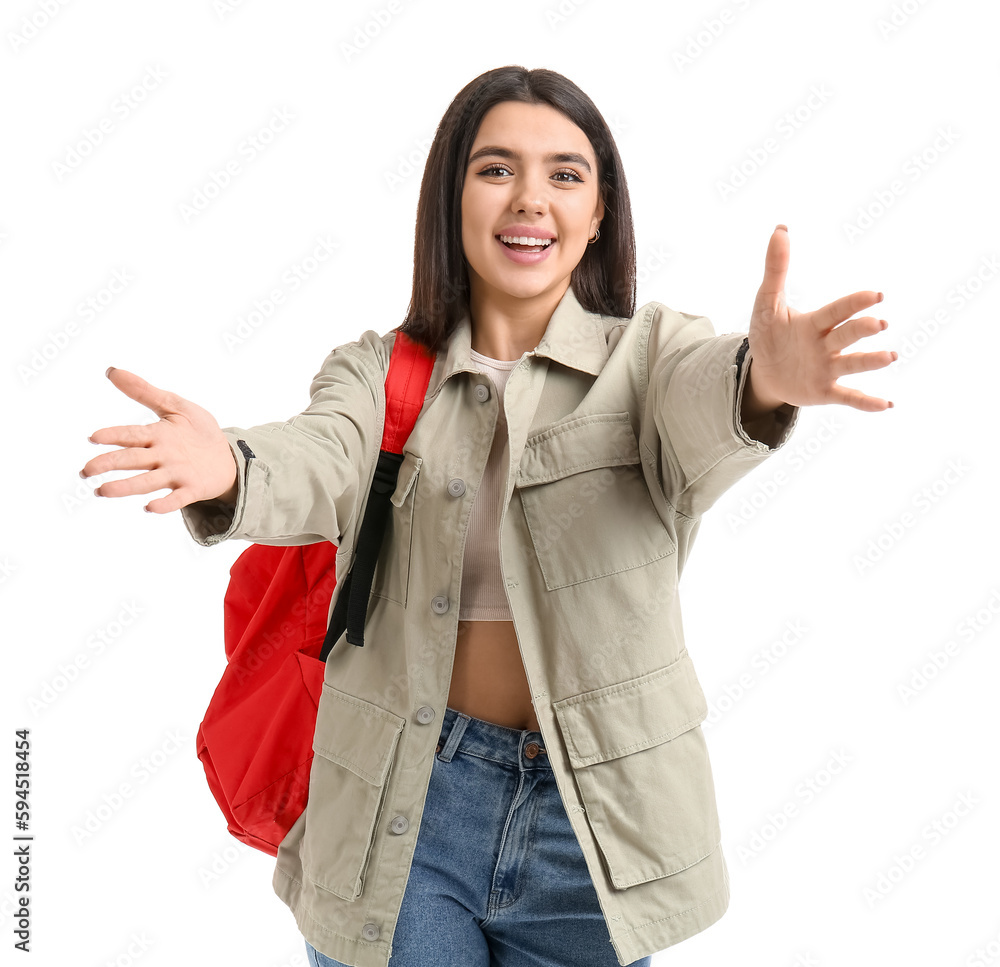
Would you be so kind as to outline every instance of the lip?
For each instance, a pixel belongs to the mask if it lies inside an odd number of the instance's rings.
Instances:
[[[550,231],[537,226],[532,226],[521,223],[516,223],[503,227],[496,235],[522,236],[549,239],[556,239],[556,234]]]
[[[547,259],[552,250],[558,242],[554,240],[543,250],[539,252],[521,252],[509,248],[500,240],[499,236],[494,236],[495,242],[507,258],[516,264],[529,265],[540,263]],[[527,237],[551,237],[553,236],[535,234]],[[505,232],[501,234],[516,234],[513,232]]]

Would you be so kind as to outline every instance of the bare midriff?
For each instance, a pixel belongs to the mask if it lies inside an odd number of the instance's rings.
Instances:
[[[536,717],[513,623],[509,620],[493,621],[459,621],[455,655],[448,701],[450,707],[473,717],[514,729],[539,731],[539,724]]]

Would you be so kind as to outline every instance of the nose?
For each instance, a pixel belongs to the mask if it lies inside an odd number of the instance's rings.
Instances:
[[[517,213],[531,213],[542,215],[547,212],[547,204],[544,186],[544,178],[541,174],[529,172],[518,178],[517,186],[512,197],[512,210]]]

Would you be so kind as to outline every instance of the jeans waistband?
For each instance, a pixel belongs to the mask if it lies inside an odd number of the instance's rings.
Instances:
[[[449,706],[444,713],[437,755],[442,761],[451,761],[458,750],[522,770],[542,770],[551,772],[551,767],[542,736],[538,731],[512,729],[459,712]]]

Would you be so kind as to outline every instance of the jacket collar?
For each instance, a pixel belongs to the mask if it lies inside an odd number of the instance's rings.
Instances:
[[[595,375],[600,373],[609,357],[602,315],[585,310],[576,298],[573,288],[569,286],[554,310],[541,339],[533,351],[534,355],[547,357],[567,366]],[[450,337],[443,363],[439,359],[428,388],[428,397],[435,396],[445,380],[460,371],[478,372],[470,355],[472,330],[470,313],[467,309]]]

